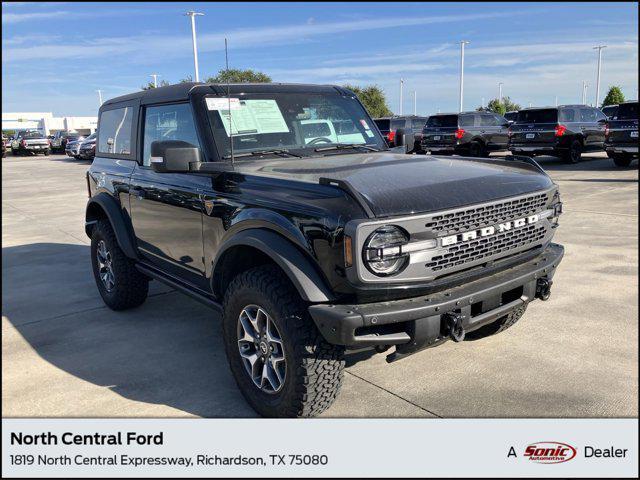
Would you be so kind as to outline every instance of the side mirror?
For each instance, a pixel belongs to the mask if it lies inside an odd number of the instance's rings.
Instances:
[[[598,122],[600,124],[606,124],[608,121],[608,119],[599,119]]]
[[[151,143],[151,155],[150,160],[152,169],[156,172],[161,173],[182,173],[189,172],[192,163],[199,163],[201,159],[200,149],[187,142],[172,140],[165,141],[155,141]]]
[[[400,147],[406,145],[405,130],[401,128],[396,130],[394,138],[394,146],[396,147]]]

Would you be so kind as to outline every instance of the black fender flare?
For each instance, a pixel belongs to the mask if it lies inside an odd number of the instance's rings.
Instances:
[[[112,196],[104,192],[102,192],[91,198],[87,204],[85,218],[85,232],[91,238],[91,232],[98,219],[93,217],[90,212],[97,206],[103,211],[110,223],[113,229],[120,247],[126,256],[133,259],[138,259],[137,251],[129,228],[122,212],[122,208]]]
[[[219,265],[219,261],[228,250],[236,246],[245,246],[254,248],[264,253],[276,263],[285,273],[301,296],[303,300],[315,303],[331,302],[335,298],[311,260],[293,243],[277,233],[266,229],[255,229],[251,228],[238,232],[221,245],[214,259],[212,279],[217,277]]]

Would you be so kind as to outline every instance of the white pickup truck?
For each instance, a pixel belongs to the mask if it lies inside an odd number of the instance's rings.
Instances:
[[[14,138],[11,144],[11,148],[13,155],[22,155],[28,153],[42,153],[47,157],[51,151],[51,144],[49,139],[45,135],[38,131],[20,131]]]

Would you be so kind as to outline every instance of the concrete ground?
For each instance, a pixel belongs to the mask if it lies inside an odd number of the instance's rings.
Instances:
[[[202,305],[153,281],[150,299],[138,310],[116,313],[104,306],[96,289],[89,265],[89,242],[82,227],[87,188],[84,173],[89,164],[60,157],[9,157],[2,159],[2,371],[2,416],[93,417],[170,417],[191,416],[220,417],[255,416],[238,391],[228,369],[220,339],[217,315]],[[560,186],[565,209],[556,240],[566,246],[566,256],[557,273],[551,301],[532,303],[523,319],[509,331],[482,341],[444,344],[388,366],[383,355],[350,354],[341,396],[324,415],[340,417],[407,417],[424,416],[457,417],[634,417],[638,415],[638,166],[620,170],[601,154],[586,156],[579,165],[565,165],[551,157],[539,159]]]

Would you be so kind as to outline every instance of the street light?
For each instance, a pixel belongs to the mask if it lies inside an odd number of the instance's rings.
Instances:
[[[501,82],[500,81],[498,85],[499,87],[499,103],[502,103],[502,89],[503,83]]]
[[[189,16],[191,19],[192,35],[193,51],[194,57],[194,61],[195,81],[198,83],[199,79],[198,60],[196,38],[195,19],[196,16],[202,16],[205,14],[199,12],[191,11],[185,12],[185,16]]]
[[[607,46],[605,45],[600,45],[592,48],[595,50],[598,50],[597,74],[596,89],[596,102],[595,107],[597,108],[599,104],[600,81],[601,71],[601,57],[602,49],[607,48]]]
[[[459,111],[462,112],[463,108],[463,91],[464,85],[463,87],[464,81],[464,51],[465,45],[471,43],[468,41],[461,41],[460,44],[461,48],[460,69],[460,75],[459,98]]]
[[[400,79],[400,93],[399,104],[400,102],[399,109],[399,115],[402,115],[403,113],[403,83],[404,83],[403,79]]]
[[[103,103],[102,92],[102,90],[96,90],[96,91],[98,94],[100,107]]]
[[[153,82],[154,88],[157,88],[157,77],[162,75],[157,74],[153,73],[155,74],[151,74],[149,75],[153,78]]]

